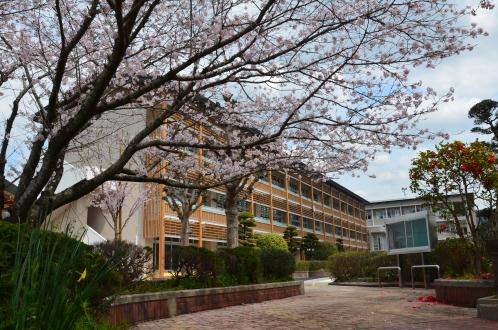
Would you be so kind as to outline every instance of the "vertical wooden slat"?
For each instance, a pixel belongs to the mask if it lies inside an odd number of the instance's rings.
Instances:
[[[274,233],[273,232],[273,205],[272,178],[272,171],[270,170],[268,171],[269,189],[269,201],[270,215],[269,213],[270,219],[270,232]]]

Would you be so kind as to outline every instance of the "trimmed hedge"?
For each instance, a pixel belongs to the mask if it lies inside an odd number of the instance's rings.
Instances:
[[[327,260],[329,256],[330,256],[338,252],[338,249],[335,243],[327,241],[321,241],[323,242],[319,242],[312,254],[312,259],[315,260]]]
[[[265,249],[275,249],[288,250],[288,246],[287,243],[283,237],[278,234],[274,233],[263,233],[265,234],[261,234],[257,235],[256,241],[256,245],[258,248]]]
[[[313,260],[311,261],[298,261],[296,264],[296,270],[301,271],[317,271],[322,269],[327,270],[328,268],[328,261],[324,260]]]
[[[263,269],[260,257],[260,249],[242,246],[234,248],[226,248],[219,251],[219,255],[223,258],[225,265],[225,269],[226,273],[234,277],[238,284],[254,284],[262,282]]]
[[[263,274],[266,279],[277,280],[284,280],[291,279],[292,274],[295,270],[295,260],[293,256],[290,252],[286,250],[276,249],[265,249],[261,251],[261,259],[263,267]]]
[[[372,281],[376,279],[378,267],[385,266],[390,266],[396,263],[395,257],[382,252],[354,251],[349,251],[336,254],[329,257],[329,272],[339,281],[349,281],[361,278],[367,278]]]
[[[182,246],[173,250],[173,268],[174,272],[173,275],[177,280],[181,278],[193,278],[197,280],[201,283],[211,284],[216,282],[218,276],[224,273],[224,260],[214,252],[204,248],[200,248],[192,246]]]

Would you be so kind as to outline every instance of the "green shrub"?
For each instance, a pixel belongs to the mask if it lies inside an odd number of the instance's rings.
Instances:
[[[265,233],[257,236],[256,242],[256,246],[262,249],[275,249],[288,250],[288,248],[287,243],[283,237],[278,234],[274,233]]]
[[[326,241],[322,241],[324,242],[319,242],[317,246],[315,248],[312,254],[312,259],[315,260],[327,260],[329,256],[338,252],[338,250],[336,244],[332,242]]]
[[[329,257],[329,272],[339,281],[349,281],[361,278],[367,278],[371,280],[375,280],[377,276],[377,268],[383,266],[391,266],[397,263],[394,256],[390,256],[385,253],[362,251],[349,251],[347,252],[338,253]]]
[[[200,248],[192,246],[182,246],[173,250],[173,275],[175,279],[186,278],[193,278],[205,284],[211,284],[216,282],[217,277],[223,273],[224,269],[224,264],[222,259],[216,253],[205,248]]]
[[[266,279],[277,280],[285,280],[291,278],[292,274],[295,269],[295,260],[293,256],[290,252],[286,250],[276,249],[263,249],[261,252],[261,260],[263,267],[263,274]]]
[[[242,247],[230,248],[226,248],[219,251],[219,255],[223,258],[225,265],[226,273],[236,279],[238,284],[253,284],[261,282],[263,270],[260,257],[261,250],[257,248],[246,247],[240,246]]]
[[[296,262],[296,271],[309,271],[310,262],[308,261],[301,260],[301,261]]]
[[[327,270],[328,266],[328,261],[324,260],[312,260],[307,262],[309,262],[309,271],[315,271],[322,270]]]
[[[149,275],[152,271],[150,262],[152,253],[151,248],[144,248],[125,241],[106,241],[95,246],[95,252],[102,256],[105,260],[109,260],[113,259],[115,262],[115,269],[122,278],[122,281],[125,286],[130,284],[131,282],[139,280]]]
[[[438,265],[440,265],[442,274],[449,277],[458,277],[466,275],[466,274],[479,275],[479,270],[478,259],[480,254],[469,240],[458,238],[447,238],[447,239],[439,242],[433,254]]]

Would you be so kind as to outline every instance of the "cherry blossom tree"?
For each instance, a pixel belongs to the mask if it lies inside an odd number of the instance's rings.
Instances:
[[[137,193],[133,188],[133,183],[116,181],[106,181],[99,187],[90,194],[91,198],[91,205],[100,209],[106,221],[114,232],[114,240],[119,241],[122,239],[122,233],[131,218],[144,204],[148,195],[146,192]]]
[[[442,0],[398,1],[372,0],[322,2],[315,0],[192,0],[188,1],[132,0],[19,0],[0,3],[0,91],[10,103],[0,153],[0,186],[8,175],[18,186],[13,207],[13,218],[22,221],[31,220],[33,211],[57,208],[92,192],[107,181],[150,182],[185,188],[204,188],[225,182],[185,184],[157,174],[156,167],[166,163],[169,169],[185,164],[159,161],[139,167],[129,166],[136,153],[146,152],[172,158],[170,151],[179,148],[201,148],[205,150],[245,150],[278,141],[285,152],[322,173],[364,169],[377,151],[400,147],[412,147],[432,134],[417,128],[417,120],[426,113],[437,110],[439,102],[450,100],[452,91],[442,95],[410,78],[410,69],[420,66],[433,67],[444,58],[474,48],[471,39],[486,34],[480,27],[468,24],[467,17],[493,5],[483,0],[475,8],[465,7]],[[58,191],[65,158],[69,152],[90,146],[104,134],[99,128],[103,124],[128,120],[141,113],[147,120],[135,125],[122,151],[97,175]],[[241,132],[257,125],[259,133],[229,145],[221,139],[207,137],[201,141],[184,132],[165,139],[158,133],[166,122],[175,122],[179,118],[209,128],[214,122]],[[222,97],[228,93],[237,97],[236,107]],[[111,130],[129,130],[130,126],[111,126]],[[234,174],[226,182],[240,178]]]
[[[180,240],[180,245],[185,246],[189,246],[190,228],[190,217],[202,204],[202,198],[204,198],[205,190],[201,190],[188,188],[175,188],[174,187],[166,189],[166,200],[169,206],[177,215],[181,223]]]

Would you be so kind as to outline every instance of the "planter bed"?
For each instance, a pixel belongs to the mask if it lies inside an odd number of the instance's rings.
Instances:
[[[435,288],[437,301],[452,305],[464,307],[476,307],[477,301],[480,298],[492,295],[494,291],[493,281],[489,280],[463,280],[441,279],[436,279],[433,284]]]
[[[171,317],[176,315],[185,314],[243,304],[260,302],[268,300],[279,299],[304,294],[304,287],[302,281],[292,281],[288,282],[283,282],[215,288],[160,292],[126,295],[115,297],[109,309],[109,321],[114,325],[119,325],[125,323],[131,324],[139,322],[147,321]]]

